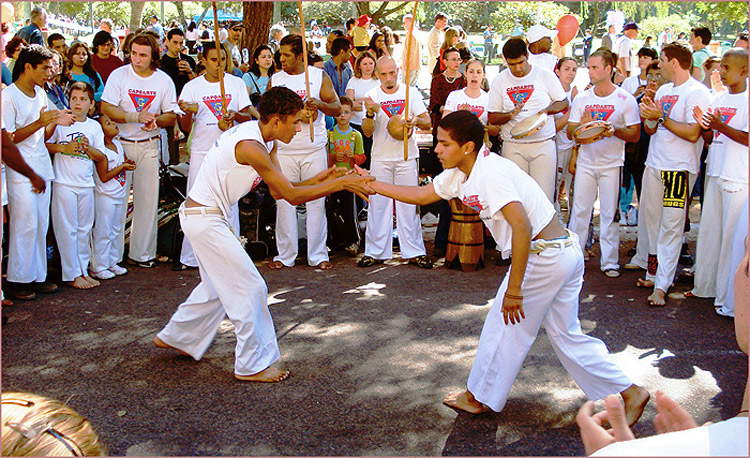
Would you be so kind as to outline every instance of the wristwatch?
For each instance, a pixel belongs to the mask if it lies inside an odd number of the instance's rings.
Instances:
[[[657,121],[657,126],[663,124],[665,122],[665,118],[662,116],[663,117],[659,117]]]
[[[374,119],[375,115],[375,113],[366,112],[368,113],[364,116],[369,119]]]

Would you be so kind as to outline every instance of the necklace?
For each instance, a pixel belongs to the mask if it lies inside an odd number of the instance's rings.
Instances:
[[[443,75],[445,79],[449,84],[453,84],[454,83],[456,79],[458,79],[461,75],[460,73],[454,77],[453,78],[449,77],[444,71]]]

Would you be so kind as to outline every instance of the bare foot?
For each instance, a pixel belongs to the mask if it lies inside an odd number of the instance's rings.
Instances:
[[[280,270],[286,267],[281,261],[273,261],[268,263],[268,268],[272,270]]]
[[[92,287],[100,286],[101,284],[99,281],[90,276],[85,276],[84,279],[92,285]]]
[[[246,381],[268,383],[279,382],[287,378],[290,374],[289,370],[284,370],[271,366],[255,374],[249,375],[244,375],[234,374],[235,379],[242,381]]]
[[[637,385],[633,384],[625,390],[620,393],[623,399],[626,417],[629,425],[631,427],[639,420],[650,398],[650,395],[647,390]]]
[[[328,261],[324,261],[322,262],[316,266],[318,269],[325,270],[329,270],[333,269],[334,265],[330,262]]]
[[[640,278],[638,278],[636,282],[636,287],[643,288],[650,288],[654,287],[654,282],[646,279]]]
[[[443,404],[453,408],[465,411],[474,414],[478,414],[490,411],[490,408],[475,399],[472,393],[467,390],[460,392],[452,393],[446,396],[443,400]]]
[[[656,288],[651,295],[647,298],[647,302],[649,306],[656,307],[661,307],[666,305],[666,301],[665,299],[666,293],[660,289]]]
[[[176,351],[180,354],[184,356],[187,356],[192,357],[192,356],[185,352],[181,350],[166,343],[159,338],[158,337],[154,337],[152,341],[152,342],[155,346],[159,348],[172,349]]]
[[[81,289],[89,289],[94,287],[94,285],[93,285],[86,280],[84,276],[80,276],[75,278],[72,282],[67,282],[68,285],[74,287],[72,288]]]

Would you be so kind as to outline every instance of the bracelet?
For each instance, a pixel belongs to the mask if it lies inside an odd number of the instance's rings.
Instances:
[[[512,299],[518,300],[522,300],[523,298],[523,296],[518,296],[510,294],[506,292],[504,295],[506,297]]]

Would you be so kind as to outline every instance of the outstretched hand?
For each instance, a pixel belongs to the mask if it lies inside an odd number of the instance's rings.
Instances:
[[[691,415],[672,399],[661,391],[657,391],[655,395],[656,408],[658,412],[653,421],[656,431],[660,434],[669,432],[680,431],[694,428],[698,426],[694,419]]]
[[[376,193],[369,184],[374,182],[376,178],[369,176],[361,176],[355,172],[351,172],[339,178],[343,183],[344,189],[354,193],[364,200],[369,202],[368,196]]]

